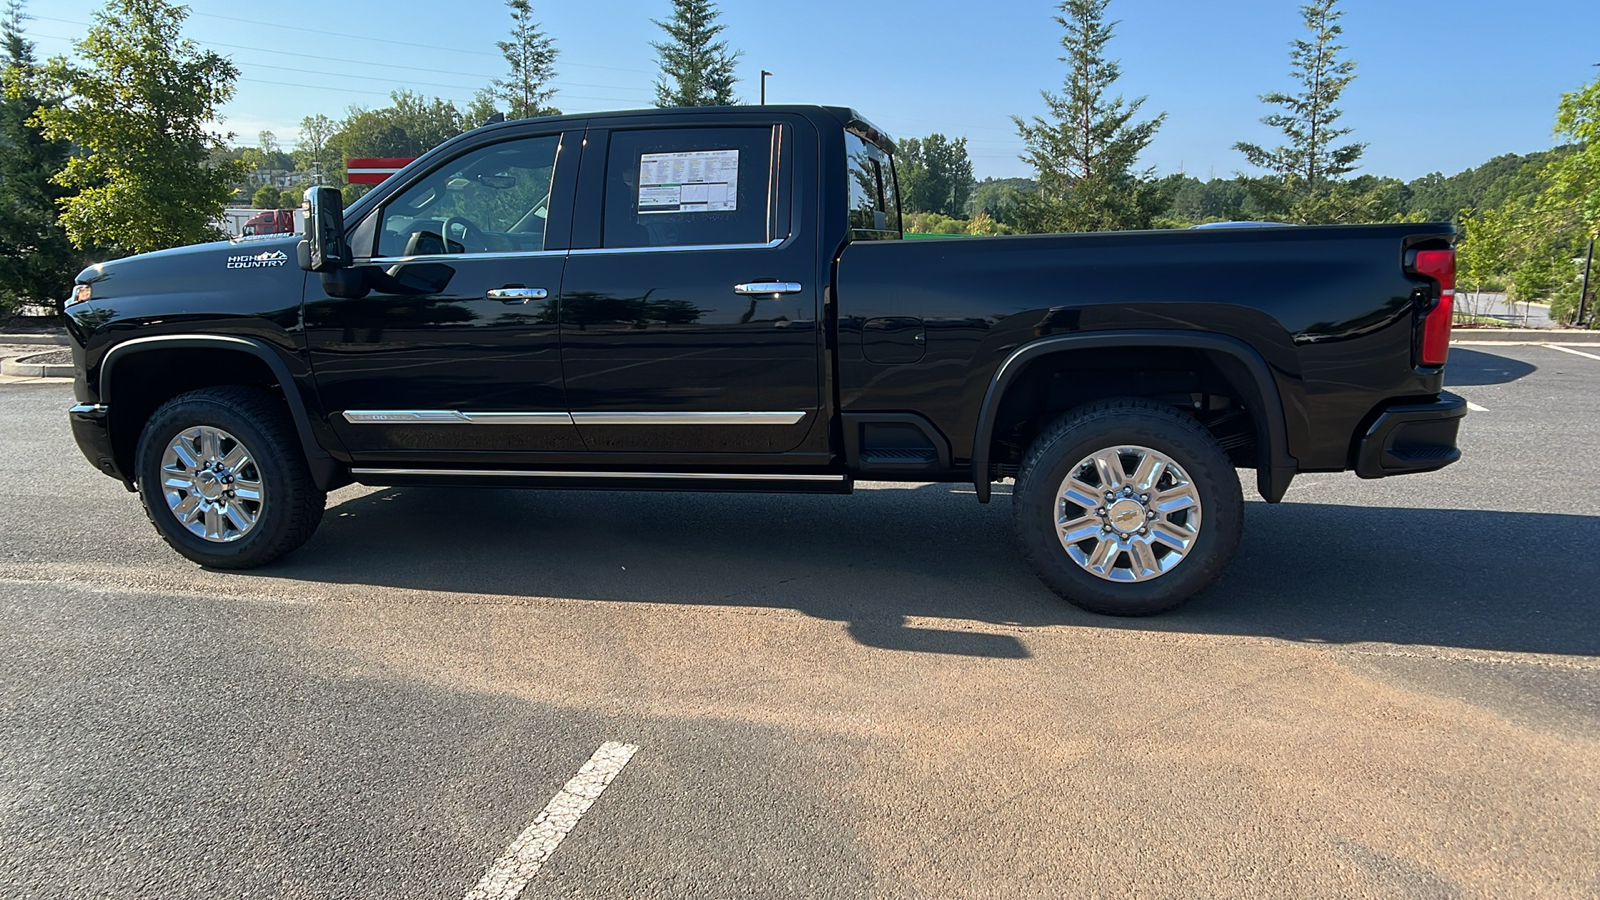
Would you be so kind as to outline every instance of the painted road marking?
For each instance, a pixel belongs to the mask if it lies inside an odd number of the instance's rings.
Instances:
[[[1475,403],[1468,401],[1467,406],[1470,411],[1479,412],[1488,412],[1488,409]]]
[[[1597,355],[1554,344],[1545,344],[1544,346],[1564,352],[1584,357],[1595,360],[1600,360],[1600,355]]]
[[[506,853],[491,866],[475,887],[465,895],[465,900],[515,900],[578,821],[638,750],[638,746],[616,742],[603,743],[577,773],[509,847]]]

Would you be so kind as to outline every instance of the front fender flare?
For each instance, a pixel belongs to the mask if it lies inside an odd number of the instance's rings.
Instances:
[[[113,374],[117,363],[141,353],[169,349],[205,348],[250,354],[264,362],[278,381],[293,421],[314,480],[320,489],[327,491],[349,481],[343,466],[318,444],[311,429],[310,416],[295,379],[281,356],[265,341],[233,335],[198,334],[174,334],[134,338],[117,344],[108,349],[101,361],[98,382],[100,402],[114,415],[116,410]]]

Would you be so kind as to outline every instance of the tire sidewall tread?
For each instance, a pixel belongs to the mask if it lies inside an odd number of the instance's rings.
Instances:
[[[220,569],[247,569],[268,563],[303,545],[317,529],[326,503],[326,495],[316,488],[300,446],[299,437],[282,401],[266,391],[241,385],[198,389],[170,399],[153,413],[140,434],[135,463],[138,489],[145,513],[162,538],[181,555],[203,566]],[[206,424],[229,432],[245,444],[263,475],[268,497],[256,526],[242,538],[228,543],[209,542],[187,531],[170,512],[160,486],[160,461],[172,437],[183,429]]]
[[[1243,500],[1237,473],[1214,437],[1193,418],[1177,408],[1157,401],[1130,398],[1098,401],[1062,414],[1032,442],[1019,469],[1013,492],[1013,519],[1016,536],[1025,558],[1048,587],[1068,601],[1088,611],[1115,616],[1146,616],[1172,609],[1216,581],[1232,558],[1242,532]],[[1202,499],[1202,524],[1193,549],[1173,570],[1144,582],[1123,583],[1107,581],[1081,568],[1066,552],[1055,529],[1057,490],[1071,469],[1091,453],[1116,445],[1141,445],[1170,456],[1191,477]]]

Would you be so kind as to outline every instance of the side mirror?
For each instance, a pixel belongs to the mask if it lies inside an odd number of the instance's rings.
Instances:
[[[303,267],[310,271],[324,273],[347,267],[352,263],[346,240],[343,216],[343,200],[341,192],[335,187],[309,187],[304,194],[307,206],[306,227],[306,241],[309,252]]]

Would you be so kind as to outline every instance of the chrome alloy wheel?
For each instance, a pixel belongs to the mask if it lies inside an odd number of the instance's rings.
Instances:
[[[1173,459],[1154,450],[1138,446],[1118,446],[1095,452],[1075,465],[1059,487],[1056,508],[1056,531],[1069,556],[1088,573],[1113,582],[1143,582],[1159,577],[1180,564],[1193,547],[1201,526],[1201,498],[1191,479]]]
[[[161,465],[162,490],[169,510],[188,531],[205,540],[216,543],[233,542],[247,535],[257,524],[265,503],[265,491],[260,469],[243,443],[227,432],[211,426],[196,426],[184,430],[174,437],[163,454]]]

